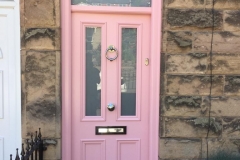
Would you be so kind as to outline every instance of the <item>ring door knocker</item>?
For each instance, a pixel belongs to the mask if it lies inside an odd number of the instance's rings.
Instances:
[[[106,58],[111,61],[115,60],[118,56],[118,52],[116,48],[114,47],[116,46],[111,45],[107,48],[106,53]],[[115,57],[111,58],[112,57],[108,57],[108,53],[111,52],[109,53],[115,52],[116,53]]]

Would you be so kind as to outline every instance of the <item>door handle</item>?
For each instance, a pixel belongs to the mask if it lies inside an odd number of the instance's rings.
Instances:
[[[115,109],[115,105],[111,103],[110,102],[107,106],[107,107],[109,111],[113,111]]]

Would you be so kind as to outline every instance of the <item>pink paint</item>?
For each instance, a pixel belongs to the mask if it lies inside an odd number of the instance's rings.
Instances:
[[[131,160],[134,156],[134,160],[153,160],[157,159],[158,149],[158,127],[159,105],[160,47],[160,21],[161,3],[157,0],[153,0],[151,8],[144,8],[136,7],[127,8],[121,7],[71,6],[70,0],[62,0],[62,99],[62,112],[63,116],[62,123],[62,160]],[[85,48],[85,27],[101,27],[101,55],[101,116],[85,116]],[[121,93],[121,29],[123,28],[137,28],[137,65],[136,116],[121,116]],[[127,126],[127,135],[95,135],[95,126]],[[119,57],[115,60],[111,62],[105,58],[105,51],[109,45],[114,45],[119,51]],[[115,103],[116,108],[113,112],[108,111],[106,107],[109,102]],[[147,67],[144,63],[146,58],[150,58],[150,63]]]
[[[62,63],[61,67],[62,71],[62,160],[71,160],[72,142],[71,136],[72,132],[71,110],[71,89],[72,91],[71,84],[71,33],[71,4],[70,6],[71,2],[70,0],[61,0],[61,28],[62,26],[61,35],[62,41],[61,45],[62,59]]]

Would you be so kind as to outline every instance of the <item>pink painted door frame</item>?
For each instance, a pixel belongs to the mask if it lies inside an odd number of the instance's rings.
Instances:
[[[72,107],[71,109],[72,103],[72,85],[71,87],[72,81],[72,70],[71,66],[72,62],[71,52],[72,54],[71,42],[72,38],[71,36],[72,32],[71,31],[72,27],[71,16],[72,12],[82,12],[89,13],[87,12],[104,13],[110,13],[114,12],[125,13],[129,14],[136,13],[140,14],[141,13],[145,14],[147,13],[151,14],[151,42],[150,65],[150,96],[149,107],[150,113],[149,117],[151,117],[149,120],[149,160],[158,160],[158,135],[159,127],[158,129],[159,119],[159,112],[160,78],[160,63],[161,25],[161,21],[162,1],[156,0],[152,0],[152,8],[116,8],[107,10],[100,7],[79,7],[71,6],[71,0],[61,0],[61,14],[62,42],[62,105],[62,160],[71,160],[72,146],[71,141],[72,143]]]

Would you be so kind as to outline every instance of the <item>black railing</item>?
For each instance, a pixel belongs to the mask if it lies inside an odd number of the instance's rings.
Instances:
[[[35,136],[35,138],[34,139],[32,134],[31,137],[31,139],[27,139],[26,141],[27,145],[26,147],[26,151],[25,153],[24,146],[24,142],[22,145],[22,150],[20,154],[21,155],[21,159],[19,155],[18,149],[16,149],[16,155],[15,160],[43,160],[43,150],[44,152],[47,148],[44,146],[41,133],[41,129],[39,127],[39,132],[36,131]],[[14,160],[12,158],[12,155],[10,155],[10,160]]]

